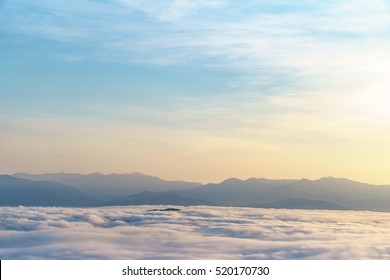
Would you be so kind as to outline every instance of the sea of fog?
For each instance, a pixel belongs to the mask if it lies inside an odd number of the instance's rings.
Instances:
[[[390,259],[390,213],[353,211],[295,210],[197,206],[191,207],[179,207],[181,211],[148,211],[152,209],[163,209],[167,206],[133,206],[127,207],[76,208],[0,207],[0,259]]]

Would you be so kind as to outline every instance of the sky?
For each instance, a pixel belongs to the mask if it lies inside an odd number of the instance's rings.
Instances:
[[[101,173],[123,173],[137,171],[165,178],[204,182],[217,182],[229,177],[304,178],[314,179],[326,176],[343,177],[376,184],[389,184],[388,160],[390,156],[390,77],[390,0],[334,0],[326,1],[304,0],[235,1],[221,0],[163,0],[159,1],[114,0],[54,1],[0,0],[0,173],[28,172],[33,173],[60,172]]]
[[[0,255],[2,259],[103,259],[162,260],[193,259],[236,260],[265,259],[340,260],[365,259],[384,260],[390,258],[390,247],[388,241],[390,230],[390,214],[383,212],[305,210],[283,209],[256,209],[252,208],[195,206],[182,208],[179,212],[150,211],[150,206],[128,206],[126,207],[67,208],[3,207],[0,216]]]

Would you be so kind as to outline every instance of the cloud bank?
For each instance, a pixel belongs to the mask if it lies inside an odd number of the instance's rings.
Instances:
[[[314,211],[213,207],[200,206],[182,208],[181,212],[152,212],[147,210],[154,208],[149,206],[115,207],[82,209],[78,208],[33,208],[21,207],[17,208],[5,207],[0,208],[0,259],[7,259],[386,259],[390,258],[390,246],[387,241],[390,231],[390,213],[350,211]]]

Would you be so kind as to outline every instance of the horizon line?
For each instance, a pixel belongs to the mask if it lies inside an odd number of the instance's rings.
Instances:
[[[100,175],[104,176],[117,175],[136,175],[136,174],[144,176],[157,178],[161,180],[167,181],[171,181],[191,183],[197,183],[202,185],[215,184],[219,184],[229,180],[238,180],[243,182],[251,180],[262,180],[260,179],[268,180],[272,180],[281,181],[285,180],[298,181],[306,180],[311,181],[317,181],[323,179],[329,179],[348,180],[348,181],[376,186],[390,186],[390,184],[375,184],[357,180],[351,179],[346,177],[324,176],[318,178],[310,179],[304,177],[300,178],[276,178],[256,177],[252,176],[245,179],[236,177],[228,177],[224,179],[220,180],[216,182],[203,182],[190,180],[178,179],[166,179],[159,176],[152,175],[137,171],[120,173],[112,172],[114,173],[103,173],[98,171],[89,173],[67,172],[60,171],[58,172],[54,172],[34,173],[24,172],[4,173],[0,175],[7,175],[15,177],[18,177],[14,175],[23,174],[35,176],[60,174],[67,175],[77,175],[81,176]]]

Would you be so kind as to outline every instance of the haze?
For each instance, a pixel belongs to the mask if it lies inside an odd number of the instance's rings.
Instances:
[[[328,175],[377,184],[390,183],[388,168],[390,134],[389,91],[390,55],[390,35],[389,2],[381,0],[303,1],[230,1],[220,0],[198,1],[133,1],[127,0],[87,1],[19,1],[0,1],[0,174],[11,174],[18,172],[41,173],[62,171],[88,173],[99,171],[105,173],[122,173],[136,171],[169,179],[205,182],[215,182],[231,177],[302,178],[315,179]]]

